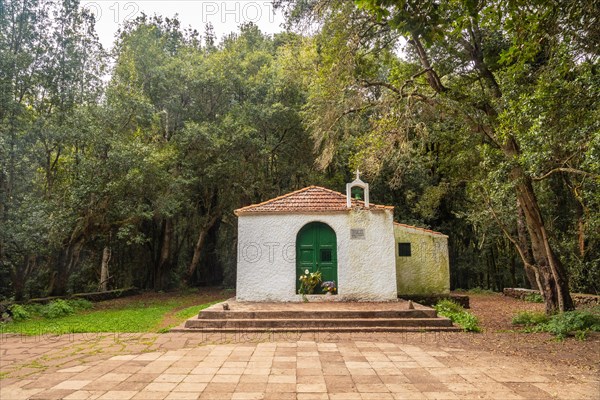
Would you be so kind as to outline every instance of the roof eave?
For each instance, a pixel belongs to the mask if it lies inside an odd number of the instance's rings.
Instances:
[[[356,207],[344,209],[332,210],[296,210],[274,211],[264,211],[248,210],[240,209],[234,210],[234,214],[238,217],[242,215],[253,215],[276,214],[311,214],[342,213],[346,213],[354,210],[383,212],[384,211],[393,211],[395,207],[391,206],[376,206],[378,207],[362,208],[356,208]]]

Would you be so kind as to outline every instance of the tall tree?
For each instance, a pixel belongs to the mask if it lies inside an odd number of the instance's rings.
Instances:
[[[560,134],[561,118],[539,119],[537,109],[523,109],[522,102],[544,108],[549,102],[534,94],[544,90],[550,74],[568,87],[590,88],[595,79],[596,54],[578,43],[588,44],[594,27],[587,24],[588,35],[573,27],[571,15],[585,15],[586,6],[571,5],[571,14],[566,16],[558,3],[538,3],[534,6],[514,1],[507,7],[493,1],[463,2],[442,2],[387,0],[356,0],[357,8],[344,3],[323,1],[293,2],[291,16],[297,17],[308,10],[322,22],[321,41],[316,43],[321,70],[328,68],[328,73],[318,73],[315,82],[327,91],[338,93],[336,97],[317,93],[310,103],[317,115],[308,119],[319,141],[339,143],[337,132],[347,132],[350,123],[367,122],[371,128],[364,144],[378,154],[397,154],[407,148],[413,134],[422,140],[426,134],[446,129],[475,156],[467,163],[478,168],[478,178],[490,182],[480,199],[485,201],[494,214],[493,187],[512,188],[512,192],[524,214],[533,260],[526,256],[526,251],[513,236],[514,228],[502,228],[521,256],[523,262],[538,273],[548,313],[572,309],[567,272],[559,256],[540,201],[540,188],[535,189],[537,182],[555,171],[588,178],[587,190],[594,190],[597,176],[586,161],[597,130],[596,124],[598,92],[591,90],[580,93],[573,102],[580,105],[577,135],[561,153],[556,149],[565,143]],[[539,171],[542,147],[528,146],[532,139],[544,143],[555,166],[549,170]],[[403,60],[396,60],[393,48],[405,40]],[[539,129],[540,125],[556,131],[557,136],[549,136]],[[584,157],[574,157],[582,152],[570,144],[582,145]],[[320,85],[322,79],[328,79],[330,83]]]
[[[85,230],[76,223],[79,210],[70,203],[65,187],[77,172],[77,159],[82,149],[78,121],[88,107],[94,106],[101,91],[100,77],[103,65],[102,49],[94,33],[94,21],[92,16],[80,10],[78,1],[16,1],[4,2],[0,14],[0,49],[2,62],[0,119],[2,119],[2,161],[0,191],[3,227],[0,240],[0,258],[3,264],[10,264],[17,297],[23,296],[21,290],[28,274],[42,261],[51,269],[50,291],[56,294],[65,293],[69,271],[77,260]],[[43,261],[39,256],[48,256]],[[61,223],[56,223],[57,216]]]

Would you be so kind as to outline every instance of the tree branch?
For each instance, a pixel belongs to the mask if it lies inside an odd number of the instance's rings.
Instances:
[[[413,92],[409,94],[404,93],[403,91],[407,84],[412,81],[412,77],[404,83],[400,89],[393,85],[387,82],[379,81],[370,81],[363,79],[360,81],[363,87],[384,87],[397,94],[399,98],[415,97],[425,102],[429,103],[432,99],[428,97],[419,93]],[[415,77],[427,73],[427,70],[424,70],[412,76]]]
[[[379,86],[384,87],[395,93],[401,97],[403,96],[403,95],[400,89],[389,83],[381,81],[369,81],[365,79],[362,79],[361,82],[364,88],[365,87],[375,87]]]
[[[491,203],[489,196],[487,195],[487,191],[483,190],[486,192],[484,199],[488,208],[491,212],[494,219],[509,241],[514,245],[526,268],[531,268],[535,270],[535,266],[530,263],[527,258],[524,250],[521,246],[519,242],[512,236],[504,224],[500,220],[497,215]]]
[[[600,175],[573,168],[562,167],[558,167],[551,170],[541,176],[533,176],[531,179],[534,181],[540,181],[547,178],[548,177],[553,174],[559,172],[563,172],[588,176],[598,179],[600,179]]]
[[[329,129],[330,130],[344,117],[347,115],[363,111],[369,108],[374,106],[373,102],[368,104],[362,107],[348,109],[341,114],[330,124]]]
[[[438,93],[444,92],[448,90],[442,83],[437,73],[433,69],[430,64],[429,59],[425,50],[417,34],[413,33],[411,34],[412,38],[409,42],[414,46],[416,50],[422,66],[427,73],[427,79],[429,84],[434,91]]]

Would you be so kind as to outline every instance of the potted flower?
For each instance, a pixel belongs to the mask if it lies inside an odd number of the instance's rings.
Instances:
[[[314,293],[315,288],[322,280],[322,276],[321,271],[311,272],[306,268],[304,275],[299,276],[300,284],[299,292],[303,297],[304,301],[308,301],[305,294],[310,294]]]
[[[323,290],[324,291],[326,295],[333,295],[336,291],[337,289],[335,281],[326,281],[321,284],[322,291]]]

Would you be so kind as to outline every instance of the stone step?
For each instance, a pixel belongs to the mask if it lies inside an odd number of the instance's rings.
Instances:
[[[232,328],[236,329],[255,328],[307,328],[320,329],[322,328],[357,327],[448,327],[453,326],[449,318],[439,317],[437,318],[353,318],[319,319],[220,319],[191,319],[185,322],[185,328]]]
[[[332,310],[298,311],[224,311],[202,310],[197,317],[202,320],[223,319],[250,319],[254,320],[263,319],[305,319],[309,317],[312,319],[352,319],[356,318],[360,319],[375,318],[436,318],[437,314],[435,310],[431,309],[411,310],[382,310],[372,311]]]
[[[359,326],[347,327],[297,327],[293,328],[287,327],[257,328],[252,327],[246,328],[191,328],[184,326],[178,326],[170,330],[171,332],[188,333],[208,333],[233,334],[237,336],[244,337],[248,334],[260,335],[260,337],[273,333],[284,333],[295,334],[320,332],[324,332],[333,334],[338,333],[352,333],[389,332],[393,333],[412,332],[462,332],[461,328],[453,326],[431,326],[423,327],[375,326],[363,327]]]

